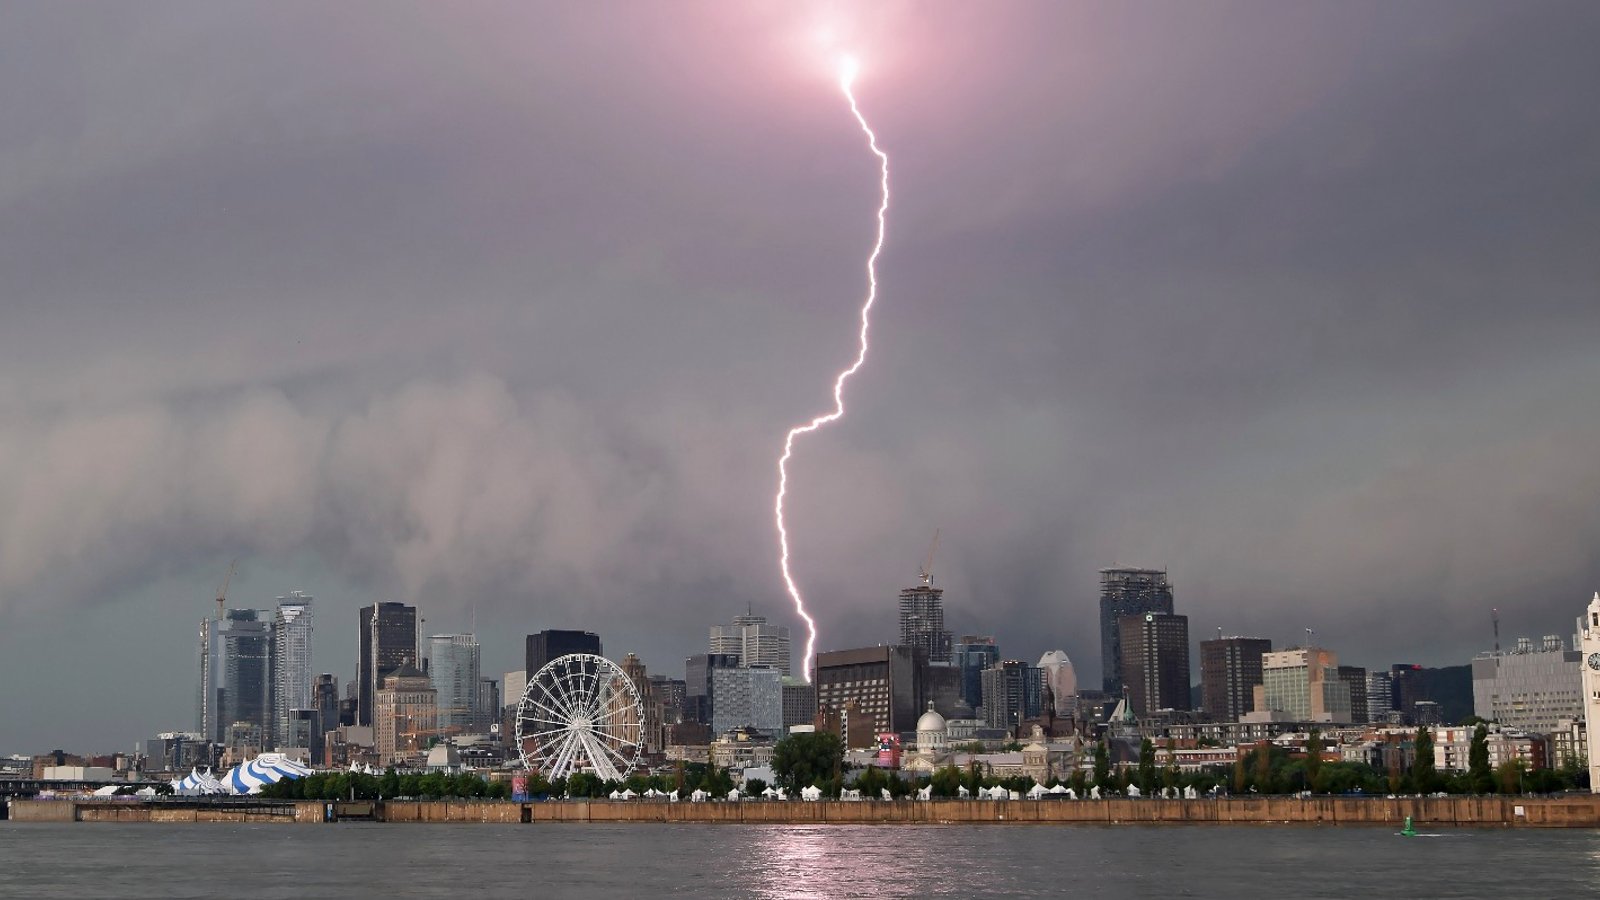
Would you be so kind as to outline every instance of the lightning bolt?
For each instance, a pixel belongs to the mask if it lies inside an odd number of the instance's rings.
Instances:
[[[843,389],[846,381],[863,366],[869,348],[868,337],[871,310],[877,295],[876,264],[884,245],[886,216],[890,201],[888,156],[878,147],[876,137],[859,107],[852,88],[859,66],[853,58],[845,57],[839,64],[839,86],[848,101],[851,111],[867,139],[868,147],[879,159],[881,168],[881,202],[877,212],[877,229],[875,242],[866,262],[868,290],[860,312],[859,350],[853,363],[837,375],[833,388],[834,407],[832,411],[812,418],[808,423],[791,428],[786,435],[783,452],[778,461],[779,482],[774,505],[776,526],[779,538],[782,577],[798,614],[806,625],[808,632],[803,668],[805,680],[809,683],[812,679],[811,662],[814,656],[817,634],[815,620],[807,611],[799,588],[790,570],[788,534],[784,518],[784,502],[787,492],[787,465],[793,454],[795,438],[813,431],[844,416]]]

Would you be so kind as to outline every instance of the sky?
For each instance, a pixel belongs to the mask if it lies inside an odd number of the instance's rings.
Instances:
[[[1098,670],[1098,569],[1123,564],[1168,569],[1194,642],[1220,630],[1331,647],[1349,665],[1460,664],[1491,643],[1490,610],[1498,607],[1504,638],[1569,633],[1600,578],[1600,115],[1600,6],[1584,2],[1202,2],[637,3],[12,3],[0,51],[0,681],[0,752],[105,752],[194,724],[197,627],[233,559],[230,606],[267,608],[291,589],[314,594],[316,669],[354,677],[357,608],[380,599],[417,604],[427,633],[478,629],[487,674],[521,668],[522,636],[547,627],[597,630],[610,657],[636,651],[653,671],[678,677],[713,625],[749,608],[800,632],[779,576],[771,505],[784,432],[829,408],[832,375],[852,359],[877,195],[877,167],[834,77],[840,52],[860,58],[856,96],[891,160],[892,201],[868,362],[848,386],[844,419],[797,442],[788,504],[794,572],[830,650],[896,640],[896,592],[912,585],[939,528],[933,571],[954,633],[995,634],[1008,658],[1064,649],[1091,681]]]

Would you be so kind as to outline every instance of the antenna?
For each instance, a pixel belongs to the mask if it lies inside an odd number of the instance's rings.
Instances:
[[[1313,630],[1310,626],[1305,628],[1306,636],[1306,647],[1309,651],[1313,646]]]
[[[1494,637],[1494,649],[1497,654],[1500,650],[1499,625],[1499,617],[1497,608],[1491,608],[1491,615]]]

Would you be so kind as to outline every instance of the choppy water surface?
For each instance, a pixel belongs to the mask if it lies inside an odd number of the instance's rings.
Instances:
[[[326,826],[273,825],[27,824],[0,822],[0,897],[200,898],[226,895],[269,898],[351,897],[385,894],[414,897],[625,897],[666,895],[725,897],[1077,896],[1082,897],[1426,897],[1591,896],[1600,881],[1600,831],[1437,830],[1438,836],[1403,838],[1386,829],[1342,827],[1062,826],[381,825],[349,823]]]

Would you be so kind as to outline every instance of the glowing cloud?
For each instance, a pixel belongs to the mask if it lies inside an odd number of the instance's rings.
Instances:
[[[844,56],[838,62],[839,84],[860,127],[866,136],[869,148],[881,162],[881,202],[877,212],[877,229],[875,242],[866,262],[868,289],[860,314],[859,351],[853,363],[837,375],[833,388],[834,407],[832,411],[812,418],[808,423],[790,429],[786,436],[783,452],[778,462],[779,483],[775,501],[775,518],[780,546],[780,565],[783,579],[798,614],[806,624],[808,634],[802,666],[805,678],[809,683],[817,636],[815,620],[807,611],[802,596],[790,570],[788,535],[784,519],[784,501],[787,491],[787,464],[793,453],[794,441],[797,436],[815,431],[821,427],[842,417],[844,413],[843,390],[846,380],[856,373],[864,363],[868,349],[869,314],[877,295],[876,263],[884,244],[886,216],[890,203],[888,155],[878,148],[875,134],[860,110],[851,87],[860,68],[854,57]]]

